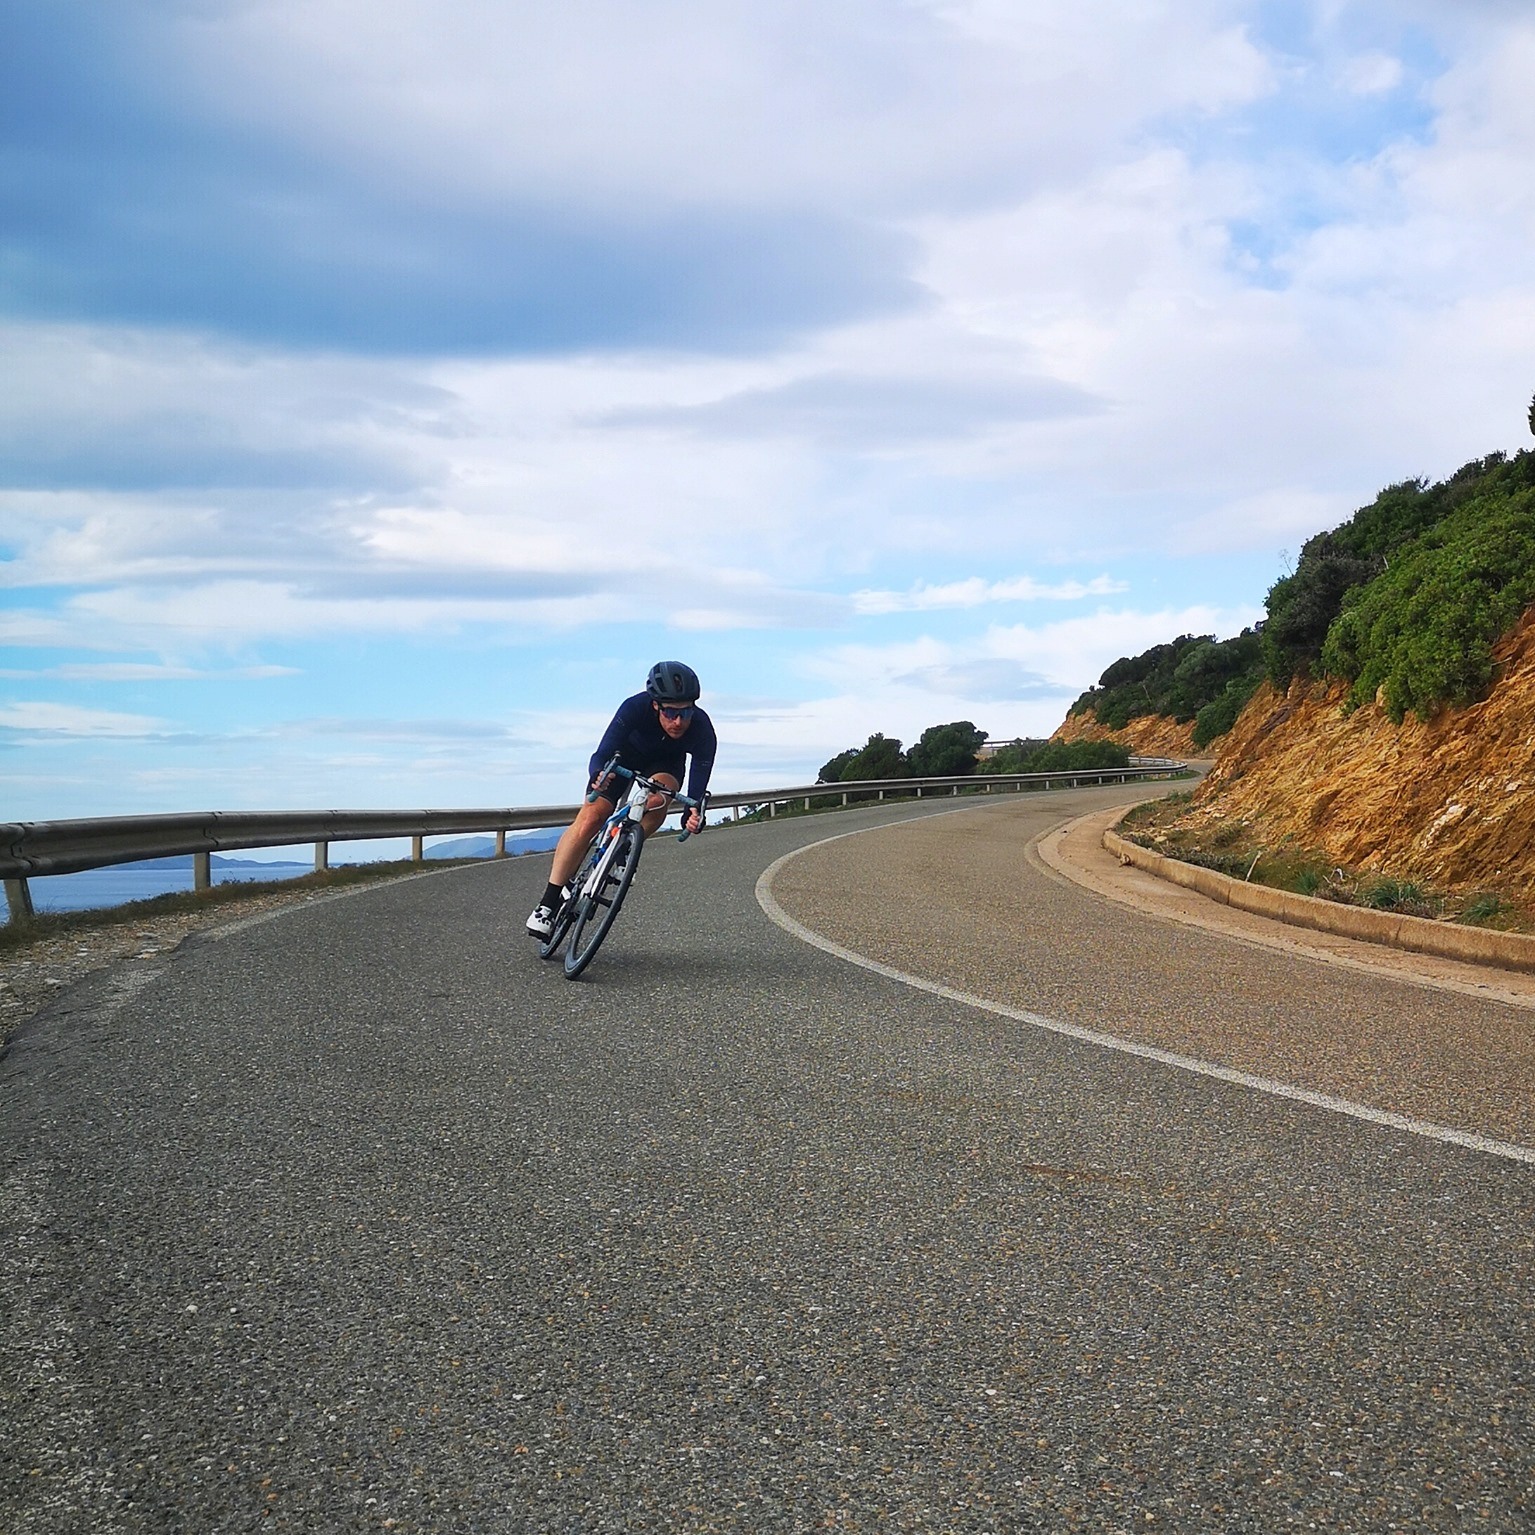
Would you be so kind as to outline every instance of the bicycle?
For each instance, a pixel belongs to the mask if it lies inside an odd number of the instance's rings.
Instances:
[[[566,889],[548,938],[539,942],[539,957],[553,959],[569,935],[564,964],[566,978],[578,977],[590,963],[614,922],[635,875],[645,838],[643,820],[650,797],[656,793],[687,810],[699,807],[700,802],[647,777],[620,766],[614,758],[597,776],[595,782],[602,783],[613,777],[631,782],[626,796],[599,829]],[[587,796],[588,804],[600,797],[594,788]],[[684,841],[690,835],[684,827],[677,840]]]

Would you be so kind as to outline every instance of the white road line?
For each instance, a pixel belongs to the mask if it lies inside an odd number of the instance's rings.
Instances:
[[[868,827],[826,838],[781,856],[763,872],[755,886],[756,899],[767,917],[790,935],[841,960],[927,993],[1087,1044],[1148,1060],[1176,1069],[1426,1138],[1535,1166],[1535,1149],[1441,1126],[1225,1067],[1215,1063],[1141,1044],[1009,1006],[907,973],[847,949],[806,927],[781,909],[771,890],[778,872],[796,857],[844,838],[886,828]]]

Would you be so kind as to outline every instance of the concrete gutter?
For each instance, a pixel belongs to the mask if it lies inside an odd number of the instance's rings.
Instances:
[[[1250,883],[1152,851],[1120,836],[1113,826],[1103,831],[1102,845],[1120,861],[1227,906],[1302,927],[1433,956],[1535,973],[1535,936],[1494,931],[1343,904]]]

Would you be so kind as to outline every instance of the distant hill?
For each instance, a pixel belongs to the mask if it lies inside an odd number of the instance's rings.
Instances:
[[[258,860],[211,854],[210,866],[213,870],[221,868],[247,870],[255,869],[281,871],[299,868],[307,869],[312,867],[311,860]],[[160,858],[136,860],[116,865],[120,869],[184,870],[191,871],[194,866],[194,855],[188,854]]]
[[[238,871],[244,874],[270,870],[275,877],[291,877],[292,871],[312,869],[312,860],[272,860],[215,854],[210,855],[210,870]],[[495,854],[495,838],[490,835],[457,838],[427,846],[424,855],[427,860],[489,858]],[[513,856],[551,851],[561,835],[561,827],[507,833],[507,853]],[[187,854],[161,858],[137,860],[117,865],[118,869],[193,870],[195,855]],[[348,862],[370,861],[353,856]],[[356,845],[366,849],[366,843]]]
[[[487,858],[493,856],[496,842],[492,835],[459,838],[426,847],[424,856],[428,859]],[[553,850],[562,834],[562,828],[546,828],[527,831],[509,832],[506,839],[507,853],[513,856]]]

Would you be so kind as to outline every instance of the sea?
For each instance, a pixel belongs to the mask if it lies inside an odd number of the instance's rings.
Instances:
[[[34,909],[39,912],[66,912],[109,907],[167,894],[192,891],[195,883],[190,859],[167,859],[29,879],[28,885]],[[275,862],[249,863],[236,867],[216,866],[210,871],[215,884],[239,881],[282,880],[313,873],[313,862]]]
[[[70,874],[31,877],[27,882],[34,909],[38,913],[78,911],[105,908],[172,893],[189,892],[194,888],[193,860],[190,855],[117,865]],[[210,871],[214,883],[293,880],[313,872],[312,855],[300,861],[267,861],[212,855]],[[427,848],[426,858],[489,857],[494,851],[493,838],[459,838]],[[506,847],[510,854],[548,851],[559,837],[558,829],[509,834]],[[344,861],[335,858],[333,849],[333,867]],[[392,848],[387,856],[402,856]]]

